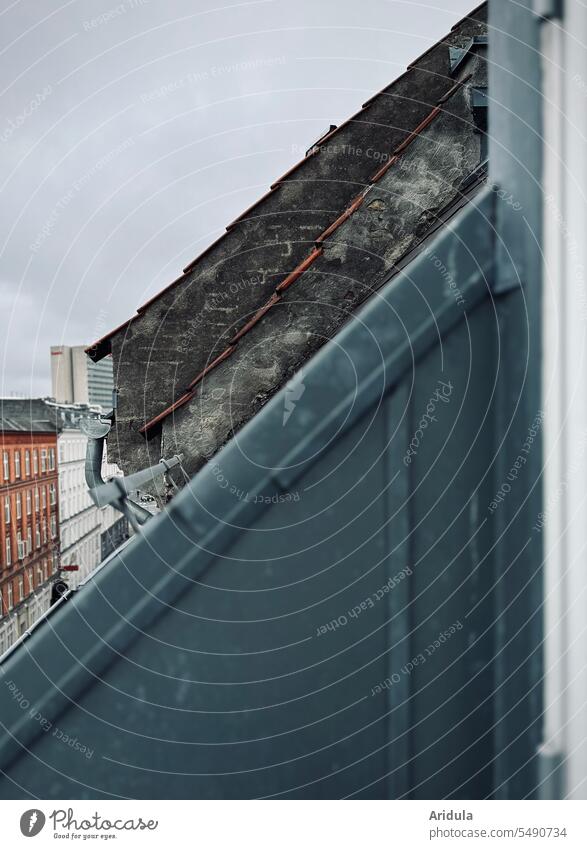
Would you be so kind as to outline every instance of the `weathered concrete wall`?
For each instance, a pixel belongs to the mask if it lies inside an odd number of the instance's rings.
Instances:
[[[277,189],[233,227],[176,286],[170,288],[112,339],[116,384],[119,390],[116,423],[108,440],[111,455],[128,473],[160,458],[161,446],[158,434],[147,442],[138,429],[180,396],[193,378],[226,347],[230,338],[269,297],[278,283],[308,254],[317,236],[345,209],[395,147],[417,126],[455,82],[450,74],[448,45],[463,46],[473,34],[485,33],[483,9],[474,20],[468,20],[424,56],[327,142],[319,154],[309,157]],[[382,282],[382,277],[428,228],[436,210],[454,198],[456,183],[478,163],[478,136],[474,134],[464,91],[446,104],[446,111],[393,166],[358,213],[326,243],[324,255],[288,292],[283,305],[239,342],[238,355],[214,370],[197,392],[194,400],[166,422],[163,429],[164,453],[178,449],[190,454],[187,465],[192,472],[285,381],[295,368],[335,332],[355,306]]]
[[[368,195],[365,203],[325,244],[324,253],[284,295],[283,299],[242,339],[233,355],[213,370],[202,382],[193,400],[165,420],[163,426],[163,450],[165,454],[184,452],[188,472],[193,473],[223,445],[319,347],[327,341],[352,314],[358,305],[379,288],[394,266],[425,234],[441,211],[461,196],[460,184],[479,164],[480,136],[473,131],[468,89],[463,88],[447,103],[445,112],[408,148],[400,167],[392,167]]]

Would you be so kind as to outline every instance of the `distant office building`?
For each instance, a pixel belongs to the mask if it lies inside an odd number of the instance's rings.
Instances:
[[[107,357],[95,364],[86,354],[83,346],[51,346],[51,357],[52,395],[58,403],[99,405],[104,410],[110,410],[112,406],[112,395],[114,386],[112,357]]]

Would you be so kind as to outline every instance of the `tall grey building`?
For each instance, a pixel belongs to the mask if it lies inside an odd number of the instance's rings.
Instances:
[[[58,403],[99,405],[105,410],[110,410],[112,406],[113,380],[113,365],[111,356],[94,363],[86,354],[83,346],[51,346],[51,357],[52,395]]]

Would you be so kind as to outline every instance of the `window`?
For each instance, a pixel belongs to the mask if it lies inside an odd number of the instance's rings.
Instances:
[[[46,487],[42,487],[42,509],[45,510],[47,505],[47,500]]]
[[[9,480],[10,475],[9,460],[9,455],[7,451],[3,451],[3,469],[4,481]]]
[[[5,559],[6,566],[10,566],[12,562],[11,555],[11,540],[9,536],[7,536],[6,539],[6,544],[5,548],[6,552],[6,561]]]
[[[52,539],[56,537],[57,532],[56,525],[56,519],[55,515],[51,515],[51,535]]]
[[[58,446],[58,458],[60,463],[63,463],[65,460],[65,450],[64,443],[60,442]]]
[[[26,496],[26,511],[27,515],[31,515],[32,509],[32,504],[31,491],[27,489]]]
[[[17,493],[16,496],[16,517],[17,519],[21,519],[22,515],[22,502],[21,493]]]
[[[36,449],[34,449],[33,452],[33,473],[35,476],[38,475],[39,468],[38,459],[38,453]]]
[[[43,519],[42,524],[42,538],[43,544],[47,544],[47,528],[46,521],[47,520]]]
[[[53,471],[54,469],[55,471],[55,452],[54,448],[50,448],[49,451],[49,470]]]
[[[46,573],[46,561],[43,561],[43,566],[40,564],[37,565],[37,586],[43,583],[44,579],[44,569]]]
[[[28,590],[28,594],[32,593],[34,588],[33,579],[33,572],[32,567],[29,567],[29,569],[27,569],[27,578]]]
[[[39,512],[40,506],[40,496],[39,489],[37,486],[35,489],[34,498],[35,508],[35,512]]]
[[[8,610],[11,610],[13,606],[13,590],[12,583],[9,583],[7,587],[7,606]]]
[[[15,477],[20,479],[21,475],[21,474],[20,451],[16,450],[18,451],[15,451],[14,459],[15,467]]]
[[[30,476],[31,471],[30,456],[30,452],[27,448],[27,450],[25,450],[25,476]]]
[[[41,547],[41,540],[40,527],[38,521],[35,526],[35,545],[36,549]]]
[[[4,504],[5,518],[5,524],[9,524],[11,519],[10,500],[10,496],[5,496]]]
[[[24,597],[24,579],[22,575],[18,577],[18,589],[19,601],[23,601]]]
[[[26,551],[27,555],[31,553],[32,551],[32,530],[30,526],[27,529],[27,547]]]
[[[51,483],[49,487],[50,499],[50,504],[55,506],[56,502],[56,488],[54,483]]]
[[[17,555],[19,560],[24,559],[25,555],[25,548],[20,530],[17,534]]]
[[[47,451],[44,447],[41,450],[41,473],[43,473],[47,471]]]

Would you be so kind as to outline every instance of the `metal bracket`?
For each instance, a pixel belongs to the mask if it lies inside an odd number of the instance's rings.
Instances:
[[[456,72],[471,51],[477,47],[486,47],[488,43],[488,39],[487,36],[475,36],[469,40],[465,46],[459,47],[449,46],[450,71],[452,77]]]
[[[181,465],[182,455],[177,455],[168,460],[162,459],[158,464],[128,476],[115,478],[89,489],[89,493],[95,505],[99,507],[113,506],[125,515],[135,530],[139,530],[140,525],[144,524],[152,515],[141,507],[142,515],[137,515],[137,505],[129,498],[132,492],[138,490],[146,484],[153,482],[156,477],[166,474],[172,469]]]
[[[147,510],[130,498],[131,493],[139,489],[147,483],[153,482],[156,477],[167,474],[171,469],[181,465],[182,455],[177,455],[168,460],[162,458],[158,464],[129,476],[112,478],[108,481],[102,480],[101,471],[105,439],[112,426],[112,414],[107,417],[90,417],[80,422],[80,429],[88,438],[85,471],[86,480],[90,497],[97,507],[113,506],[126,517],[135,531],[139,531],[141,526],[153,515]]]

